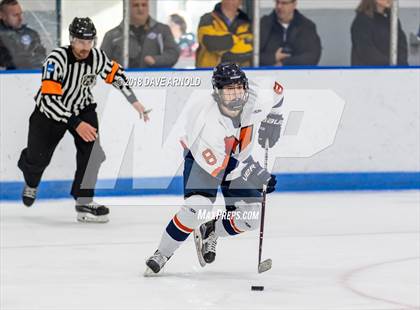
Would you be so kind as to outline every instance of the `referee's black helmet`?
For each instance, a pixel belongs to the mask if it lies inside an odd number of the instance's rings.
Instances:
[[[81,39],[88,40],[92,40],[96,38],[96,29],[91,19],[88,17],[83,18],[75,17],[69,27],[70,36]]]

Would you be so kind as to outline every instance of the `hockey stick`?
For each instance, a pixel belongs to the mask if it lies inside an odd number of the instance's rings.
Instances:
[[[266,200],[267,191],[266,189],[266,185],[264,185],[263,190],[263,194],[261,208],[261,220],[260,224],[259,245],[258,267],[258,273],[262,273],[271,269],[272,265],[272,261],[271,259],[267,259],[261,262],[262,252],[263,243],[264,227],[265,214]],[[268,163],[268,141],[266,141],[265,148],[264,169],[267,169]]]

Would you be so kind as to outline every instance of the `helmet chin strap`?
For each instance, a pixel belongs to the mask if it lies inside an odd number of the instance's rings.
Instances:
[[[228,103],[225,103],[225,102],[220,91],[222,90],[215,90],[215,95],[217,102],[227,108],[228,110],[233,111],[241,111],[248,100],[249,96],[249,94],[247,90],[245,90],[245,92],[241,98],[237,98],[232,100]]]
[[[226,104],[227,103],[223,103],[223,104],[228,110],[233,111],[241,111],[243,109],[244,103],[243,99],[241,98],[237,98],[233,100]]]
[[[221,114],[231,119],[234,123],[235,125],[235,120],[238,120],[240,117],[242,113],[242,109],[238,110],[232,110],[226,107],[227,106],[221,103],[218,103],[219,111],[220,109]]]
[[[213,95],[216,101],[220,111],[223,115],[231,119],[234,123],[235,124],[234,120],[238,118],[241,114],[243,110],[244,104],[242,104],[243,100],[241,99],[237,99],[233,101],[235,102],[229,102],[229,104],[225,104],[219,95],[215,92],[214,91]],[[231,115],[234,114],[236,115]]]

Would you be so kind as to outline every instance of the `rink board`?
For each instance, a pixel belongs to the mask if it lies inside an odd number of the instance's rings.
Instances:
[[[278,180],[276,192],[301,192],[324,191],[345,191],[410,190],[419,189],[420,179],[420,173],[396,172],[388,173],[342,173],[330,174],[324,173],[302,174],[275,174]],[[96,196],[130,196],[139,195],[143,196],[164,195],[183,195],[183,182],[182,177],[177,176],[170,180],[168,179],[153,178],[153,182],[164,183],[169,183],[168,187],[164,189],[137,189],[133,188],[133,179],[119,179],[113,189],[96,189]],[[40,186],[38,198],[43,199],[53,199],[68,198],[71,187],[71,181],[68,180],[56,181],[43,181]],[[1,200],[16,200],[20,199],[22,188],[22,182],[5,182],[0,185],[0,196]],[[99,182],[106,182],[106,179]]]
[[[378,190],[420,189],[420,144],[420,105],[420,67],[406,68],[308,68],[273,70],[264,69],[246,71],[251,81],[261,79],[281,82],[285,90],[285,102],[289,112],[299,112],[308,102],[321,108],[323,94],[331,94],[343,102],[344,106],[333,141],[317,152],[306,151],[297,156],[289,151],[294,147],[293,138],[283,133],[279,143],[280,154],[271,166],[279,181],[279,191]],[[108,184],[98,190],[98,195],[181,194],[182,152],[181,146],[175,146],[173,131],[187,101],[202,93],[211,94],[210,70],[161,70],[149,71],[129,70],[128,75],[134,81],[142,80],[143,86],[135,85],[134,90],[141,101],[153,109],[152,122],[145,126],[140,123],[132,109],[115,89],[98,80],[94,92],[100,119],[101,143],[107,156],[99,176],[99,184]],[[0,73],[0,200],[18,199],[22,184],[22,176],[16,165],[20,152],[26,144],[29,116],[34,107],[33,97],[40,84],[40,73],[33,71]],[[75,152],[71,135],[66,135],[56,151],[50,165],[44,174],[40,198],[66,198],[75,167]],[[162,77],[166,79],[190,81],[189,87],[145,85],[145,81],[162,81]],[[329,111],[308,120],[315,124],[322,125]],[[173,147],[162,151],[161,145],[173,143]],[[154,184],[145,189],[141,184]]]

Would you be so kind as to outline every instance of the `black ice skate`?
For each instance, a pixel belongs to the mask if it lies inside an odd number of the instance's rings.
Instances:
[[[217,237],[215,233],[215,220],[213,220],[203,224],[198,228],[194,230],[194,239],[196,247],[198,259],[201,266],[204,267],[208,263],[214,262],[216,255]]]
[[[108,215],[109,213],[109,209],[105,206],[94,203],[96,202],[92,202],[88,204],[79,205],[77,204],[75,208],[76,208],[77,214],[77,220],[80,222],[91,223],[89,222],[98,223],[105,223],[109,221]]]
[[[152,273],[156,274],[160,272],[170,257],[169,258],[160,253],[157,249],[154,254],[149,258],[146,260],[146,264],[147,268],[144,274],[146,276],[150,276],[154,274]]]
[[[36,198],[37,192],[37,188],[32,188],[25,184],[22,194],[22,200],[25,206],[30,207],[34,202]]]

